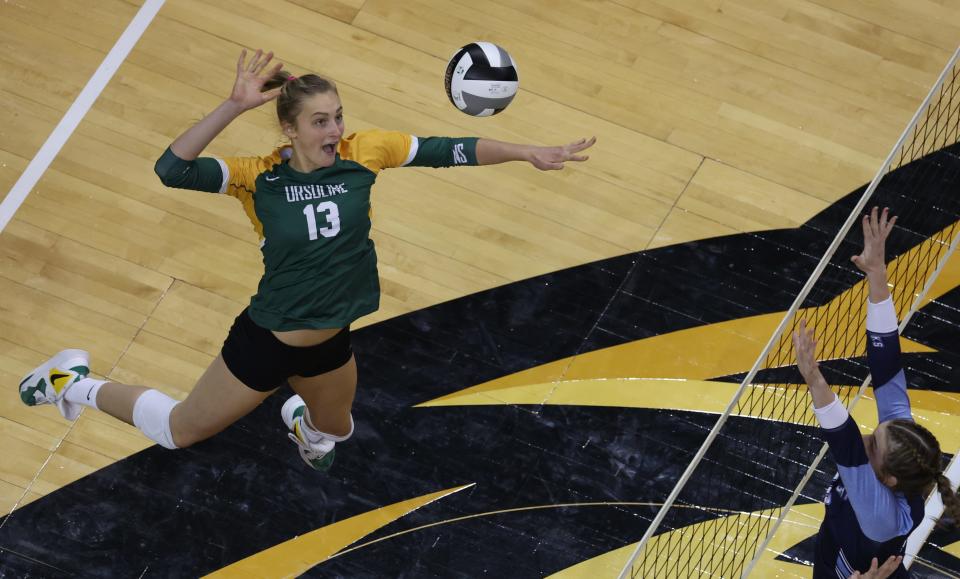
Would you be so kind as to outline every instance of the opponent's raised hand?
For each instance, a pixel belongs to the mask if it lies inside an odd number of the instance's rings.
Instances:
[[[797,366],[805,380],[809,382],[818,369],[818,363],[815,357],[817,344],[812,330],[808,329],[805,320],[801,320],[799,326],[793,334],[793,343],[797,358]]]
[[[534,148],[529,160],[537,169],[544,170],[558,170],[563,168],[566,161],[585,161],[590,157],[578,154],[593,145],[596,141],[596,137],[591,137],[589,140],[585,138],[562,146],[544,147],[538,147]]]
[[[279,88],[264,92],[263,88],[266,82],[282,68],[282,64],[278,62],[268,68],[273,56],[272,51],[264,53],[259,48],[247,62],[247,51],[243,49],[237,63],[237,74],[230,100],[244,110],[248,110],[261,105],[277,97],[280,92]]]
[[[888,208],[884,208],[881,213],[878,207],[874,207],[868,214],[864,215],[862,222],[864,241],[864,246],[861,254],[852,256],[851,260],[863,273],[885,272],[886,268],[885,255],[885,242],[897,219],[896,215],[890,218]]]

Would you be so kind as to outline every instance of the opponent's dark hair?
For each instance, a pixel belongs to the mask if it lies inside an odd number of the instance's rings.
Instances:
[[[940,444],[934,435],[926,428],[912,421],[897,419],[887,423],[886,431],[888,436],[889,447],[883,459],[883,474],[896,476],[897,482],[893,490],[907,493],[926,494],[936,487],[940,494],[945,508],[945,514],[955,522],[960,521],[960,500],[953,491],[949,479],[943,475],[941,464],[942,458]]]
[[[281,89],[276,106],[278,118],[282,126],[285,124],[294,125],[297,116],[301,111],[303,101],[309,96],[331,92],[338,94],[336,84],[331,80],[315,74],[308,74],[298,77],[293,76],[288,71],[280,70],[264,84],[263,90],[265,91],[277,88]]]

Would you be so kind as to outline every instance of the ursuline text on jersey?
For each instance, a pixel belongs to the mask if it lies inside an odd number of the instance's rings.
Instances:
[[[287,202],[296,202],[314,199],[326,198],[348,193],[344,183],[339,184],[319,184],[297,185],[288,185],[284,186]]]

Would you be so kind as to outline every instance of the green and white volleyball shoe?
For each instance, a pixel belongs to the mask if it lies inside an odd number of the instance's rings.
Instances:
[[[64,399],[65,392],[78,380],[89,375],[89,352],[77,349],[68,349],[60,352],[25,376],[19,386],[20,399],[28,406],[47,404],[54,404],[65,418],[71,421],[76,420],[82,409],[81,405],[68,402]]]
[[[304,429],[304,417],[306,409],[305,401],[298,395],[294,395],[285,402],[281,410],[281,415],[284,422],[291,431],[288,436],[298,447],[301,458],[312,468],[319,471],[328,471],[333,462],[335,454],[335,442],[325,437],[321,437],[319,441],[310,442]]]

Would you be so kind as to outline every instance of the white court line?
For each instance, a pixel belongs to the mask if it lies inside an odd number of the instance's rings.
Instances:
[[[0,232],[3,231],[17,210],[82,120],[102,91],[133,48],[166,0],[146,0],[140,9],[63,117],[4,199],[0,204]]]

